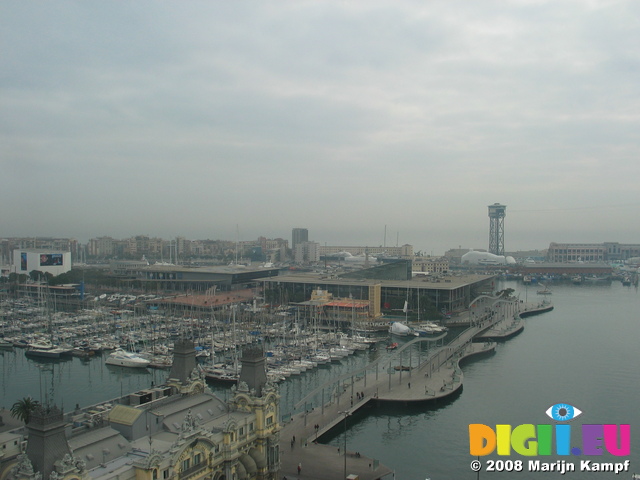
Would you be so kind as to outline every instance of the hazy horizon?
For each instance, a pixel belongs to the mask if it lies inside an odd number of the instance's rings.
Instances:
[[[382,246],[393,247],[401,246],[405,244],[413,245],[415,253],[421,252],[424,256],[442,256],[446,251],[459,248],[473,250],[481,250],[488,251],[488,233],[485,245],[465,246],[452,244],[448,246],[443,246],[441,250],[421,248],[409,241],[399,241],[400,237],[399,232],[393,233],[386,231],[386,237],[384,231],[379,242],[372,242],[364,243],[340,241],[340,239],[330,242],[317,242],[322,245],[332,246],[359,247],[363,246],[374,247],[380,247]],[[179,236],[191,241],[206,241],[249,242],[257,240],[259,237],[264,236],[268,239],[282,238],[289,241],[289,248],[291,248],[291,232],[287,235],[279,235],[267,236],[260,234],[252,238],[224,238],[218,237],[192,238],[182,235],[178,235],[170,237],[163,237],[159,235],[147,235],[150,238],[159,238],[168,242],[175,239]],[[607,242],[617,242],[623,244],[630,242],[619,242],[613,238],[594,242],[576,241],[558,242],[553,239],[542,246],[529,248],[508,248],[508,242],[505,241],[505,252],[532,251],[543,251],[547,249],[551,243],[588,243],[601,244]],[[146,235],[142,233],[119,237],[107,234],[91,237],[86,239],[63,235],[55,238],[73,238],[81,244],[86,245],[91,238],[98,238],[103,236],[110,237],[117,241],[124,240],[140,235]],[[29,236],[24,237],[16,235],[6,235],[1,238],[51,238],[51,235]],[[317,241],[312,238],[311,230],[309,241]]]
[[[235,2],[33,2],[5,2],[0,20],[1,67],[0,88],[0,202],[4,205],[2,233],[8,236],[99,237],[127,238],[139,234],[165,238],[252,240],[259,236],[288,238],[293,227],[309,228],[309,240],[331,245],[383,245],[386,225],[387,245],[410,244],[418,251],[438,255],[451,248],[488,249],[488,204],[506,204],[504,247],[506,251],[546,249],[550,242],[639,243],[640,113],[640,2],[605,0],[454,1]]]

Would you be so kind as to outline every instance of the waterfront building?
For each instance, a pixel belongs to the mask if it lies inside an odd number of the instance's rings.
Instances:
[[[351,298],[334,298],[332,294],[325,290],[319,289],[312,291],[310,300],[298,303],[297,305],[313,309],[316,313],[320,311],[329,312],[335,317],[341,317],[360,321],[372,319],[380,316],[379,300],[380,290],[380,285],[373,285],[369,287],[369,296],[370,300],[358,300]]]
[[[412,271],[415,273],[426,273],[431,274],[438,273],[438,274],[447,272],[449,269],[449,260],[445,257],[415,257],[412,262]]]
[[[363,246],[319,246],[320,256],[337,256],[341,253],[346,252],[354,256],[367,254],[376,257],[396,257],[405,259],[412,258],[414,254],[413,246],[406,244],[398,247],[382,246],[377,247]]]
[[[70,252],[74,261],[78,258],[81,249],[77,240],[73,238],[34,237],[12,237],[8,238],[4,238],[0,240],[0,257],[4,263],[10,263],[14,250],[19,249],[37,249],[49,251],[59,251]]]
[[[261,278],[278,275],[279,269],[274,267],[267,268],[259,267],[254,268],[238,265],[207,267],[189,267],[177,265],[158,264],[148,265],[144,262],[136,262],[130,263],[122,262],[118,264],[118,276],[128,277],[132,281],[141,282],[149,292],[155,289],[166,291],[205,291],[214,287],[217,291],[226,291],[245,288],[250,284],[254,283]]]
[[[479,293],[493,290],[495,275],[438,275],[436,279],[429,276],[412,277],[411,261],[400,261],[373,268],[360,270],[340,275],[333,275],[306,273],[281,275],[273,278],[267,278],[260,280],[264,284],[265,296],[271,303],[303,302],[310,299],[314,291],[321,290],[329,293],[335,298],[347,298],[355,300],[367,300],[371,303],[368,308],[369,319],[357,318],[356,321],[366,321],[379,316],[382,309],[402,308],[406,300],[412,310],[418,309],[422,300],[422,308],[428,303],[439,312],[443,310],[449,312],[461,311],[467,309],[470,303]],[[343,320],[350,320],[353,315],[347,314]]]
[[[640,244],[621,244],[617,242],[591,243],[558,243],[552,242],[549,247],[546,259],[550,262],[560,263],[565,262],[602,262],[623,261],[631,258],[640,256]]]
[[[472,250],[463,255],[460,263],[465,266],[504,266],[515,265],[516,263],[515,259],[511,256],[497,255],[487,252],[481,252]]]
[[[16,249],[13,253],[13,259],[12,270],[19,274],[28,274],[32,271],[39,271],[43,273],[48,273],[54,276],[58,276],[71,270],[71,252],[69,251],[38,249]]]
[[[109,270],[111,274],[116,276],[125,277],[130,275],[134,272],[140,271],[143,268],[149,266],[149,262],[145,260],[112,260],[109,264]]]
[[[533,276],[544,275],[549,275],[555,277],[561,277],[580,276],[584,277],[588,276],[592,278],[596,276],[602,279],[609,279],[613,273],[613,268],[610,264],[603,262],[589,262],[585,263],[571,262],[564,263],[554,262],[542,262],[538,263],[526,263],[518,266],[512,270],[523,275]]]
[[[190,340],[176,342],[177,360],[165,385],[129,395],[113,401],[66,415],[56,407],[40,408],[26,427],[26,435],[16,431],[2,434],[0,441],[6,447],[0,456],[0,480],[201,480],[276,480],[280,466],[279,447],[279,397],[276,387],[267,380],[264,357],[261,351],[246,351],[242,360],[242,373],[237,386],[232,388],[232,400],[225,402],[209,392],[202,374],[195,366],[195,351]]]

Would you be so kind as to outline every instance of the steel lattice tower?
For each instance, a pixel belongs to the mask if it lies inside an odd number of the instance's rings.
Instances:
[[[504,255],[504,218],[506,215],[506,206],[496,203],[493,205],[488,206],[488,213],[490,220],[489,245],[489,252],[496,255]]]

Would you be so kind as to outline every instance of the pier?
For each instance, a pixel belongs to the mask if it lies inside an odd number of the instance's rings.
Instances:
[[[464,376],[460,364],[463,359],[494,352],[497,341],[507,339],[521,332],[524,327],[521,313],[532,315],[552,310],[549,303],[525,304],[514,299],[498,299],[486,296],[477,299],[461,321],[470,326],[447,344],[442,343],[444,335],[435,338],[418,337],[362,368],[336,378],[316,388],[294,406],[301,413],[283,415],[280,446],[282,475],[290,479],[304,478],[309,479],[344,478],[348,475],[358,475],[359,480],[373,480],[392,477],[393,471],[376,461],[344,446],[338,447],[317,443],[318,438],[335,428],[347,428],[347,418],[368,404],[424,402],[432,402],[444,399],[461,390]],[[421,355],[423,343],[434,343],[436,347]],[[301,464],[301,475],[298,476],[297,466]],[[417,352],[411,350],[417,350],[418,361],[412,365]],[[320,402],[312,402],[320,396]]]

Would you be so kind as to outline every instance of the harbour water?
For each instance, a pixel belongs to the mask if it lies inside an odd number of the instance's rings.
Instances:
[[[512,478],[523,479],[582,478],[595,479],[630,478],[634,472],[640,473],[640,412],[637,407],[640,391],[640,349],[637,342],[640,337],[639,294],[635,287],[624,287],[618,282],[603,285],[550,285],[555,309],[551,312],[527,318],[524,331],[518,336],[499,345],[494,355],[463,367],[464,387],[459,397],[439,407],[398,407],[374,410],[355,419],[347,434],[348,449],[367,453],[394,469],[396,479],[461,479]],[[480,458],[484,468],[479,474],[470,469],[469,441],[468,425],[479,423],[494,427],[498,424],[555,424],[545,413],[551,405],[567,402],[584,412],[572,422],[572,447],[580,445],[582,424],[631,424],[631,453],[629,457],[543,456],[533,457],[543,462],[562,460],[576,465],[576,472],[559,473],[530,472],[527,458],[515,454],[503,457],[492,455]],[[580,459],[598,462],[620,462],[630,459],[629,471],[618,474],[580,471]],[[488,460],[523,460],[523,472],[486,472]],[[535,300],[537,287],[514,282],[505,282],[497,288],[515,288],[521,299]],[[332,441],[337,445],[344,441],[339,433]]]
[[[624,458],[606,454],[601,457],[560,457],[555,455],[534,457],[542,462],[566,461],[580,467],[580,460],[590,459],[596,462],[619,462],[630,459],[630,471],[621,473],[567,472],[563,478],[631,478],[631,473],[640,472],[640,450],[637,445],[640,416],[636,404],[640,391],[640,373],[637,368],[640,361],[638,308],[640,299],[637,289],[614,283],[601,285],[550,284],[554,311],[526,319],[525,329],[520,335],[499,345],[495,354],[464,366],[464,388],[460,395],[439,405],[399,406],[367,409],[350,418],[347,439],[348,449],[377,459],[395,470],[395,479],[559,478],[559,473],[529,472],[528,459],[515,454],[501,458],[495,454],[479,458],[485,468],[478,474],[470,469],[470,462],[468,425],[478,423],[489,425],[554,424],[544,412],[552,405],[565,402],[578,408],[584,413],[572,423],[572,442],[581,442],[581,424],[631,424],[631,454]],[[105,366],[103,356],[86,361],[77,358],[53,363],[28,360],[22,350],[0,353],[0,406],[7,408],[18,399],[29,395],[37,399],[52,399],[69,411],[77,404],[86,406],[160,383],[166,378],[167,371],[147,369],[137,370]],[[281,385],[283,416],[294,412],[293,407],[307,392],[331,378],[362,366],[385,353],[383,347],[373,351],[360,352],[341,361],[292,377]],[[486,472],[488,460],[524,460],[523,472]],[[538,287],[507,281],[497,288],[514,288],[522,300],[535,301]],[[335,432],[335,436],[324,440],[337,446],[344,443],[343,432]],[[213,385],[214,389],[224,398],[229,388]]]

